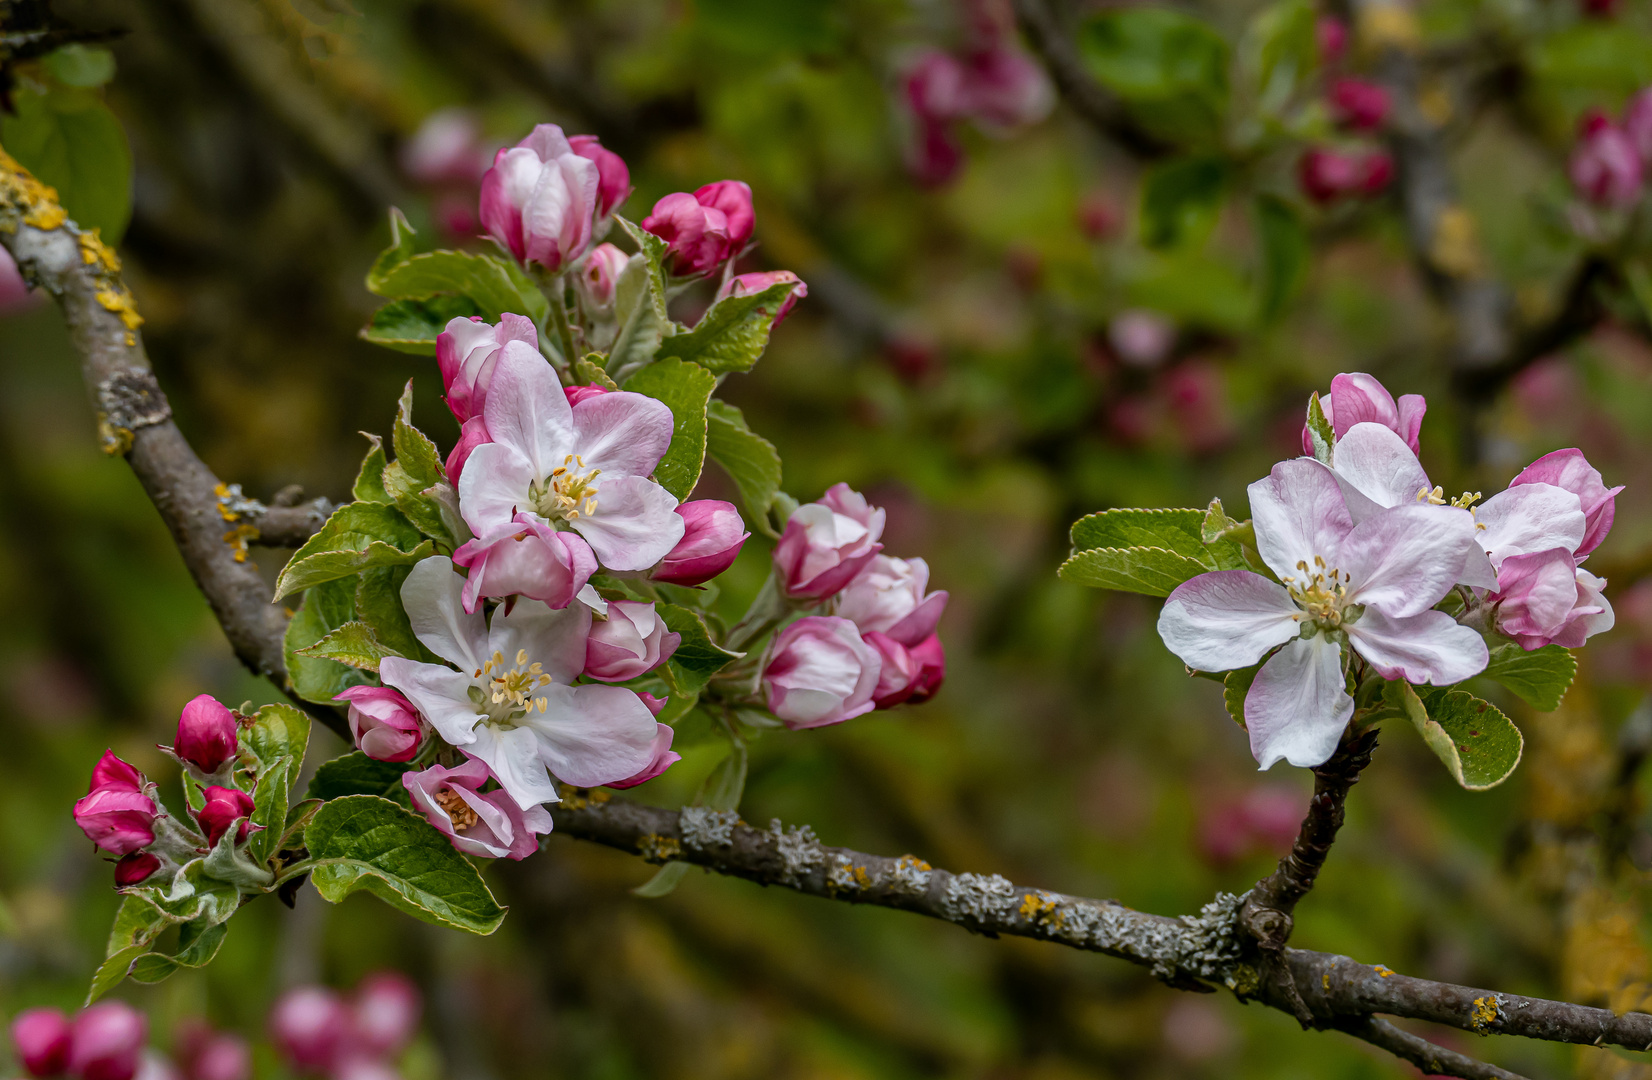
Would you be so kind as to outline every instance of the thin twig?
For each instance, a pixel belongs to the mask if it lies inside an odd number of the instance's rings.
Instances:
[[[1527,1080],[1523,1076],[1445,1048],[1399,1028],[1387,1021],[1374,1017],[1365,1017],[1335,1028],[1381,1048],[1416,1066],[1428,1076],[1446,1076],[1472,1080]]]

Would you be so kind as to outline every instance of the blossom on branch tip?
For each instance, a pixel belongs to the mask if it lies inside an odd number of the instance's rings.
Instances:
[[[726,216],[720,209],[702,204],[693,194],[680,192],[667,195],[658,201],[649,215],[642,220],[642,228],[666,241],[665,265],[672,274],[681,277],[694,277],[708,273],[729,258],[731,248],[730,227]]]
[[[772,326],[778,326],[795,306],[798,300],[808,295],[808,286],[790,271],[772,271],[745,274],[733,277],[721,287],[716,295],[716,299],[749,295],[761,292],[775,285],[783,283],[794,283],[795,287],[786,296],[774,316]]]
[[[232,712],[208,694],[200,694],[184,706],[178,724],[173,751],[178,758],[193,765],[204,774],[212,774],[237,755],[238,725]]]
[[[139,1057],[147,1037],[147,1020],[141,1013],[120,1001],[105,1001],[84,1010],[74,1018],[68,1069],[78,1080],[132,1080],[138,1069]]]
[[[20,1062],[31,1076],[39,1078],[51,1077],[61,1074],[67,1067],[71,1046],[72,1029],[69,1021],[59,1009],[41,1007],[24,1010],[15,1017],[10,1026],[11,1042]]]
[[[683,538],[648,575],[655,581],[684,586],[697,586],[715,577],[732,565],[750,534],[745,528],[738,510],[730,503],[720,500],[693,500],[679,505],[675,510],[684,522]]]
[[[479,217],[484,228],[522,264],[537,264],[553,274],[581,257],[590,245],[600,186],[600,165],[575,152],[559,126],[542,123],[514,148],[501,149],[482,181]]]
[[[1507,558],[1499,569],[1499,590],[1487,598],[1495,606],[1497,629],[1530,651],[1555,643],[1571,649],[1582,646],[1589,637],[1612,628],[1616,619],[1611,605],[1602,594],[1607,582],[1576,565],[1570,553],[1559,548]]]
[[[423,726],[413,705],[397,691],[387,687],[359,685],[348,688],[334,697],[348,703],[348,722],[355,744],[367,757],[388,762],[407,762],[415,757],[423,739]]]
[[[605,221],[633,190],[627,165],[619,155],[601,146],[597,136],[577,135],[569,138],[568,143],[574,153],[594,163],[598,173],[597,198],[595,216],[598,221]]]
[[[1326,420],[1332,426],[1334,438],[1340,440],[1354,425],[1367,422],[1379,424],[1398,434],[1414,455],[1420,452],[1420,427],[1427,409],[1426,400],[1422,395],[1402,395],[1397,401],[1376,378],[1364,373],[1341,373],[1332,379],[1330,392],[1320,396],[1320,405]],[[1306,423],[1302,431],[1303,454],[1313,455],[1313,445]]]
[[[695,200],[701,205],[721,212],[726,222],[729,256],[737,255],[752,237],[756,225],[751,188],[744,181],[724,180],[702,186],[693,193]]]
[[[204,788],[205,801],[203,806],[195,812],[195,817],[210,845],[216,845],[230,827],[238,821],[236,841],[244,840],[251,829],[250,817],[254,808],[253,798],[247,793],[235,788],[213,785]]]
[[[584,675],[605,682],[623,682],[650,672],[669,659],[681,642],[681,635],[670,631],[652,603],[614,600],[608,602],[607,618],[593,621],[588,638]]]
[[[947,591],[926,592],[930,569],[922,558],[905,560],[877,554],[837,597],[832,608],[834,614],[850,619],[862,633],[879,632],[906,646],[913,646],[933,634],[949,598]]]
[[[553,608],[567,607],[597,570],[597,560],[588,543],[577,533],[559,531],[532,514],[518,513],[513,520],[491,534],[472,538],[453,553],[453,563],[470,570],[463,592],[466,611],[475,612],[483,597],[520,595],[546,603]]]
[[[162,864],[158,857],[146,851],[135,851],[124,856],[117,861],[115,867],[115,880],[117,888],[125,888],[138,884],[147,879],[161,868]]]
[[[1484,669],[1489,653],[1481,635],[1432,607],[1450,591],[1476,545],[1474,517],[1465,509],[1413,503],[1381,510],[1356,524],[1333,472],[1314,460],[1298,459],[1277,464],[1268,477],[1248,487],[1259,554],[1283,585],[1243,569],[1205,573],[1183,583],[1168,596],[1157,626],[1166,646],[1194,670],[1217,672],[1244,668],[1265,659],[1243,704],[1253,754],[1264,769],[1282,758],[1304,768],[1323,764],[1334,751],[1354,707],[1345,685],[1344,642],[1384,679],[1441,685],[1458,682]]]
[[[508,858],[519,861],[538,849],[538,836],[552,831],[552,817],[542,805],[521,806],[505,788],[485,793],[480,789],[493,778],[485,762],[473,756],[456,768],[433,766],[418,772],[403,773],[401,780],[413,804],[461,852],[487,858]]]
[[[881,668],[879,651],[864,641],[851,621],[832,616],[807,616],[786,627],[775,638],[761,676],[769,709],[793,731],[838,723],[873,710]]]
[[[402,588],[402,599],[416,637],[434,653],[460,670],[391,656],[380,662],[381,681],[405,694],[440,737],[482,762],[522,809],[559,799],[548,773],[574,786],[594,787],[633,776],[650,762],[657,723],[634,691],[609,685],[571,685],[585,667],[591,610],[581,603],[554,610],[537,600],[523,599],[494,611],[489,624],[480,610],[467,614],[461,597],[466,583],[447,558],[437,556],[416,563]]]
[[[653,756],[648,765],[636,774],[621,781],[611,782],[605,786],[615,789],[626,789],[634,787],[653,779],[664,773],[670,766],[681,759],[680,755],[671,749],[675,730],[667,724],[658,723],[653,749]],[[640,695],[647,702],[651,695]],[[651,706],[656,715],[659,711]]]
[[[818,501],[799,506],[790,517],[773,554],[774,565],[785,596],[800,600],[823,600],[844,589],[882,549],[880,539],[886,518],[883,509],[871,507],[863,496],[844,483],[838,483]]]
[[[159,813],[158,805],[148,793],[149,783],[134,767],[115,756],[112,751],[107,751],[94,768],[89,794],[75,803],[73,814],[76,823],[99,848],[117,856],[124,856],[147,846],[155,840],[155,821]]]

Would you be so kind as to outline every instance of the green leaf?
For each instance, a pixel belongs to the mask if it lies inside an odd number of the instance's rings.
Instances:
[[[132,194],[132,158],[123,127],[94,91],[70,87],[56,87],[43,92],[21,87],[13,96],[15,114],[0,116],[0,144],[43,183],[56,189],[62,206],[81,229],[98,229],[105,244],[117,245],[130,219]]]
[[[1247,727],[1244,712],[1244,701],[1263,663],[1260,662],[1249,667],[1228,672],[1223,679],[1223,703],[1227,712],[1242,729]]]
[[[355,612],[357,618],[371,628],[373,635],[385,648],[395,650],[399,655],[428,663],[440,662],[415,636],[401,598],[401,588],[410,572],[411,567],[384,567],[367,570],[360,575],[355,594]]]
[[[1228,100],[1228,46],[1220,34],[1199,19],[1164,7],[1128,6],[1109,9],[1089,18],[1080,27],[1077,43],[1088,70],[1098,81],[1138,108],[1137,115],[1147,125],[1174,138],[1211,138],[1219,131]]]
[[[411,415],[413,395],[413,380],[409,379],[399,402],[393,429],[392,444],[406,480],[422,491],[447,480],[442,457],[434,442],[413,425]]]
[[[1568,649],[1552,644],[1528,653],[1519,644],[1510,642],[1491,650],[1489,662],[1482,675],[1500,683],[1528,704],[1540,711],[1547,712],[1556,709],[1575,678],[1577,667],[1575,656]]]
[[[358,670],[334,661],[304,656],[299,651],[319,641],[329,633],[354,618],[354,581],[347,579],[324,582],[307,590],[302,606],[289,623],[284,640],[284,650],[290,682],[294,693],[304,700],[335,706],[334,696],[348,687],[368,682],[370,678]]]
[[[662,342],[677,330],[667,314],[664,276],[661,264],[667,246],[664,241],[616,214],[615,220],[640,249],[629,261],[616,282],[616,316],[619,328],[606,368],[613,377],[620,380],[653,360]]]
[[[113,79],[116,71],[116,60],[109,50],[100,46],[72,43],[58,48],[43,58],[42,65],[53,78],[67,86],[86,88],[101,86]]]
[[[124,897],[117,912],[106,947],[106,958],[94,974],[85,1003],[89,1006],[124,979],[136,959],[148,951],[150,945],[174,920],[158,907],[141,896],[129,894]]]
[[[379,642],[371,627],[360,621],[351,621],[332,631],[313,645],[299,651],[300,655],[332,660],[360,669],[377,672],[380,661],[387,657],[403,655]]]
[[[364,436],[370,441],[370,450],[364,458],[352,490],[353,500],[385,505],[392,505],[394,500],[384,488],[382,475],[387,462],[381,437],[363,432]]]
[[[227,934],[229,922],[218,922],[202,919],[180,925],[176,951],[172,953],[153,951],[138,956],[132,964],[128,975],[136,982],[150,984],[161,982],[183,968],[200,968],[211,962],[217,954]]]
[[[507,312],[523,314],[541,326],[549,315],[548,301],[535,288],[525,292],[520,289],[517,277],[503,260],[491,255],[440,250],[413,255],[405,261],[382,269],[376,265],[366,281],[370,291],[390,299],[429,299],[440,294],[455,294],[467,298],[492,322]]]
[[[262,864],[275,854],[286,822],[293,787],[302,768],[310,730],[310,718],[295,707],[282,704],[269,704],[260,709],[253,723],[242,732],[241,740],[256,762],[252,823],[264,829],[249,836],[249,847],[254,860]]]
[[[703,467],[707,438],[707,404],[716,385],[716,377],[704,367],[676,358],[662,360],[640,370],[624,383],[625,390],[644,394],[661,401],[671,409],[675,420],[671,442],[654,473],[657,482],[680,500],[686,499],[697,483]]]
[[[680,693],[698,695],[712,675],[744,654],[727,650],[715,644],[701,616],[690,609],[676,605],[662,604],[657,607],[658,613],[672,631],[681,635],[681,644],[668,662]]]
[[[1317,391],[1311,395],[1307,413],[1306,425],[1313,448],[1313,455],[1316,460],[1328,465],[1332,462],[1335,438],[1331,423],[1325,416]]]
[[[319,766],[309,785],[307,796],[313,799],[331,800],[350,795],[371,795],[394,798],[396,793],[404,791],[399,778],[411,767],[406,763],[383,762],[369,757],[359,750],[325,762]]]
[[[749,371],[763,354],[776,316],[785,300],[797,286],[793,283],[779,283],[752,295],[725,298],[714,303],[693,329],[666,339],[656,355],[661,358],[674,356],[700,364],[717,373]]]
[[[1384,699],[1397,706],[1409,717],[1427,744],[1461,786],[1472,791],[1488,790],[1504,781],[1517,767],[1523,752],[1523,739],[1518,729],[1494,706],[1462,690],[1426,690],[1422,698],[1406,683],[1390,683],[1384,687]]]
[[[1311,253],[1307,232],[1299,214],[1291,203],[1275,195],[1264,193],[1256,198],[1255,213],[1261,252],[1261,262],[1258,286],[1258,313],[1263,322],[1272,322],[1282,313],[1305,279]]]
[[[1077,552],[1059,568],[1059,577],[1081,585],[1164,597],[1185,581],[1213,568],[1195,559],[1163,548],[1134,547],[1130,548],[1098,548]]]
[[[708,404],[707,453],[719,463],[735,483],[746,511],[746,521],[751,527],[773,538],[780,536],[770,521],[768,511],[782,482],[782,461],[774,445],[750,429],[741,411],[737,407],[713,398]]]
[[[367,502],[353,502],[337,509],[323,526],[296,552],[278,577],[276,587],[276,600],[319,583],[352,576],[368,568],[380,566],[409,565],[432,553],[433,548],[398,509]]]
[[[1149,247],[1158,249],[1201,244],[1214,228],[1227,192],[1230,169],[1225,159],[1214,155],[1202,155],[1172,160],[1154,167],[1143,181],[1141,204],[1142,242]]]
[[[572,374],[576,383],[580,385],[599,386],[612,392],[620,388],[608,374],[603,364],[606,358],[601,353],[593,353],[575,360],[572,366]]]
[[[1237,521],[1227,516],[1219,498],[1213,498],[1201,524],[1201,537],[1218,569],[1249,569],[1252,563],[1245,557],[1248,548],[1257,566],[1261,566],[1260,557],[1255,553],[1256,539],[1251,520]]]
[[[1159,547],[1202,561],[1206,558],[1202,529],[1206,511],[1190,509],[1156,509],[1117,508],[1082,517],[1070,528],[1073,548],[1079,551],[1095,548]]]
[[[367,890],[397,909],[422,920],[483,935],[492,933],[501,923],[505,913],[472,865],[426,819],[383,798],[367,795],[348,795],[326,802],[305,830],[306,846],[315,864],[310,877],[320,895],[335,904],[357,890]]]
[[[1290,101],[1296,89],[1306,81],[1318,67],[1319,53],[1316,37],[1316,10],[1307,0],[1282,0],[1263,9],[1254,16],[1247,28],[1243,48],[1247,71],[1254,76],[1254,90],[1260,109],[1269,114],[1278,115]]]
[[[467,296],[438,295],[424,299],[404,299],[392,301],[377,310],[359,334],[362,339],[404,353],[430,356],[436,353],[436,340],[451,319],[483,315],[483,310]]]

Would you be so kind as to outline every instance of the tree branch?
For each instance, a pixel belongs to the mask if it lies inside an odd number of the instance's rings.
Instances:
[[[1141,157],[1154,158],[1163,156],[1169,149],[1163,140],[1144,129],[1131,117],[1127,105],[1097,83],[1085,68],[1083,61],[1044,0],[1012,0],[1017,20],[1029,45],[1039,57],[1062,97],[1073,110],[1100,133]]]
[[[1387,1021],[1374,1017],[1364,1017],[1337,1028],[1381,1048],[1416,1066],[1428,1076],[1444,1075],[1475,1080],[1526,1080],[1522,1076],[1438,1045],[1399,1028]]]

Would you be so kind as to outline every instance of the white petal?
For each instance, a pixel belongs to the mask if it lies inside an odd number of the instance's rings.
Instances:
[[[1333,560],[1343,536],[1354,526],[1346,502],[1331,471],[1313,459],[1301,458],[1276,464],[1268,477],[1249,485],[1248,490],[1259,552],[1265,563],[1281,577],[1299,575],[1298,563],[1305,561],[1311,566],[1316,555]]]
[[[1474,510],[1475,520],[1485,528],[1478,530],[1478,541],[1496,567],[1509,556],[1539,552],[1559,548],[1574,553],[1581,543],[1586,529],[1586,519],[1579,497],[1573,492],[1545,483],[1532,483],[1511,487],[1493,496]]]
[[[1428,477],[1414,454],[1399,435],[1385,426],[1375,423],[1354,424],[1335,446],[1335,473],[1380,506],[1389,507],[1416,502],[1419,493],[1433,490]]]
[[[390,657],[380,661],[380,681],[404,694],[444,740],[453,745],[467,745],[475,739],[474,730],[479,717],[476,707],[468,696],[468,690],[476,684],[468,675],[437,665],[426,664],[398,657]]]
[[[508,614],[495,613],[489,636],[490,653],[495,649],[503,654],[507,666],[515,666],[518,650],[526,651],[528,663],[541,662],[544,671],[557,683],[570,684],[583,670],[586,657],[586,642],[591,622],[591,610],[583,604],[571,604],[562,609],[553,609],[540,601],[522,597]]]
[[[540,757],[538,741],[530,727],[499,728],[489,723],[477,727],[475,741],[465,747],[465,752],[484,761],[507,793],[524,809],[540,803],[559,801],[560,796]]]
[[[641,394],[626,392],[613,392],[588,397],[573,409],[575,451],[589,468],[602,469],[604,478],[621,475],[647,476],[652,473],[671,442],[674,420],[671,410],[664,403]]]
[[[574,435],[571,410],[555,371],[539,353],[522,341],[509,341],[502,348],[489,389],[484,414],[492,441],[516,450],[527,461],[535,479],[543,479],[573,451]],[[469,461],[463,475],[471,473]]]
[[[599,478],[596,513],[589,517],[581,516],[573,522],[574,529],[587,540],[604,568],[623,571],[648,569],[660,561],[682,540],[685,528],[682,517],[675,512],[678,500],[658,484],[641,476],[623,476],[610,480],[605,476]]]
[[[465,578],[454,570],[450,559],[443,555],[422,560],[415,565],[401,588],[402,601],[416,637],[433,652],[468,672],[478,670],[485,656],[487,636],[482,613],[466,614],[462,600]]]
[[[1473,676],[1485,668],[1489,657],[1487,645],[1479,633],[1458,623],[1444,612],[1427,611],[1404,618],[1392,618],[1375,609],[1368,609],[1358,621],[1345,628],[1356,652],[1374,665],[1385,679],[1446,686]]]
[[[535,474],[531,462],[514,448],[495,442],[477,446],[466,461],[459,483],[459,502],[461,515],[475,536],[490,538],[510,526],[518,508],[527,509],[528,484],[542,477]]]
[[[1323,633],[1287,644],[1263,665],[1245,700],[1244,711],[1253,755],[1265,771],[1282,758],[1297,767],[1313,767],[1325,763],[1332,755],[1353,712],[1353,700],[1346,691],[1339,646],[1327,640]]]
[[[548,700],[546,712],[533,711],[520,722],[536,736],[541,760],[559,780],[581,787],[592,787],[633,777],[652,761],[657,724],[652,714],[635,693],[621,687],[588,685],[571,688],[559,685],[548,687],[537,696]]]
[[[1359,524],[1348,535],[1336,565],[1348,582],[1349,603],[1372,605],[1395,617],[1411,616],[1431,608],[1456,584],[1475,545],[1473,515],[1457,507],[1415,503],[1389,508]]]
[[[1298,635],[1300,610],[1283,587],[1257,574],[1238,570],[1206,573],[1186,581],[1168,596],[1158,622],[1158,631],[1167,648],[1194,669],[1209,672],[1227,671],[1252,665],[1270,649]]]

